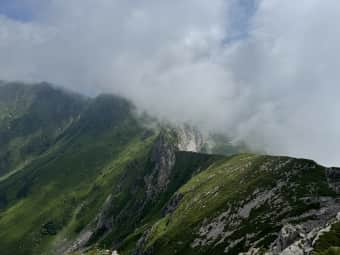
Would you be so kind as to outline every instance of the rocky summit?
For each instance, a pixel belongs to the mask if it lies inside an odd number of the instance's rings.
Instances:
[[[138,114],[133,104],[121,97],[110,95],[102,95],[95,98],[89,98],[65,91],[45,83],[34,85],[2,82],[0,86],[0,255],[110,254],[115,255],[218,255],[222,254],[313,255],[340,254],[340,169],[324,167],[311,160],[286,157],[253,154],[244,146],[236,145],[226,137],[218,134],[206,134],[189,125],[174,125],[162,123],[146,115]]]

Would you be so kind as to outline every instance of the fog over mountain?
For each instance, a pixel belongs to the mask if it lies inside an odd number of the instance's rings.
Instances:
[[[139,108],[173,121],[188,121],[203,128],[228,134],[236,141],[244,141],[254,149],[274,154],[284,154],[310,158],[327,165],[340,165],[340,119],[338,115],[340,111],[340,71],[340,28],[336,22],[340,12],[340,2],[335,0],[248,0],[212,0],[180,0],[170,1],[142,0],[138,1],[126,0],[25,0],[24,4],[17,0],[12,3],[12,7],[31,14],[23,19],[0,8],[0,80],[49,81],[91,96],[101,93],[115,93],[131,98]]]

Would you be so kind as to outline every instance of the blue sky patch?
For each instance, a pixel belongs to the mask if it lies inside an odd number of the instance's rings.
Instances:
[[[9,18],[17,20],[26,22],[32,20],[34,16],[34,5],[32,5],[32,1],[28,0],[1,0],[0,3],[0,15],[3,15]]]

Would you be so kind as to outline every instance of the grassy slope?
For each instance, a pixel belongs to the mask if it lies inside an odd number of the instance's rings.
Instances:
[[[154,254],[220,254],[224,252],[225,247],[233,241],[243,237],[248,233],[255,233],[254,241],[266,236],[259,245],[265,247],[276,238],[269,234],[281,229],[280,220],[286,217],[298,216],[312,207],[318,205],[306,205],[297,198],[309,195],[314,196],[332,196],[336,195],[328,187],[323,168],[310,161],[294,159],[288,165],[283,165],[287,158],[247,155],[241,155],[218,161],[207,169],[194,177],[177,191],[184,196],[175,212],[166,216],[153,225],[152,230],[147,239],[146,250],[153,250]],[[236,229],[230,227],[230,230],[235,230],[233,234],[223,242],[219,244],[215,243],[194,249],[189,246],[197,236],[198,230],[204,220],[208,221],[230,208],[232,213],[236,213],[240,207],[240,202],[248,199],[256,189],[269,190],[275,187],[280,180],[295,182],[294,186],[288,187],[288,185],[281,187],[279,192],[283,201],[287,202],[291,209],[280,216],[280,212],[288,205],[283,203],[276,208],[272,208],[268,211],[268,203],[251,211],[249,218],[242,220]],[[228,251],[228,255],[248,250],[244,240]],[[271,212],[272,216],[266,217]]]
[[[56,140],[65,130],[79,115],[87,104],[87,100],[79,96],[53,88],[46,84],[42,84],[30,86],[19,83],[8,83],[0,86],[0,181],[9,176],[13,171],[17,171],[32,160],[45,152],[54,145]]]
[[[289,159],[250,155],[243,155],[226,158],[201,154],[182,152],[176,153],[176,164],[171,175],[168,189],[158,197],[157,201],[152,201],[140,211],[141,202],[145,201],[145,190],[143,178],[152,167],[148,159],[156,136],[145,137],[144,131],[132,128],[139,125],[132,125],[129,119],[123,124],[107,132],[95,137],[79,134],[69,146],[60,145],[63,154],[58,158],[48,162],[33,178],[25,176],[25,171],[20,173],[26,180],[38,178],[30,185],[29,193],[8,207],[0,216],[0,227],[9,230],[0,236],[0,246],[8,250],[8,254],[21,254],[40,253],[46,251],[53,252],[52,246],[58,248],[66,239],[73,240],[80,231],[94,219],[109,195],[114,197],[110,213],[115,219],[115,227],[102,238],[94,241],[104,248],[116,244],[122,254],[131,254],[138,240],[146,229],[153,227],[145,247],[151,247],[158,254],[219,254],[224,251],[222,246],[191,249],[190,244],[196,236],[196,232],[203,219],[210,219],[225,211],[227,204],[236,204],[250,196],[256,188],[264,189],[274,187],[278,180],[286,177],[288,172],[293,173],[291,177],[297,185],[292,190],[288,187],[281,191],[293,210],[283,217],[299,215],[310,208],[292,197],[311,194],[311,185],[318,184],[312,192],[318,195],[334,195],[328,187],[324,177],[324,169],[307,160],[294,160],[289,164],[274,171],[273,169]],[[280,228],[271,222],[263,222],[262,216],[266,213],[266,207],[260,207],[251,214],[252,218],[245,220],[243,226],[231,238],[236,239],[254,231],[259,231],[261,237]],[[174,192],[184,195],[177,209],[171,214],[163,215],[162,210]],[[56,229],[57,235],[42,235],[42,227],[51,222]],[[230,254],[237,253],[245,248],[243,243]],[[17,195],[19,191],[11,188],[7,194]],[[263,246],[267,245],[274,238],[263,239]],[[12,188],[17,183],[10,183]],[[27,169],[31,174],[33,169]],[[6,186],[4,182],[0,187]],[[115,144],[119,140],[119,145]]]
[[[93,102],[78,122],[74,123],[52,148],[11,177],[0,182],[0,190],[2,205],[0,212],[0,230],[0,240],[1,254],[38,254],[45,251],[47,253],[51,252],[49,245],[67,237],[71,239],[95,216],[115,182],[129,161],[140,156],[147,151],[154,138],[145,136],[143,128],[139,126],[132,116],[130,107],[126,101],[108,96],[102,96]],[[76,210],[81,206],[81,210]]]
[[[314,254],[323,255],[339,255],[340,253],[340,247],[330,247],[323,251],[317,252]],[[339,244],[338,242],[337,244]]]
[[[315,254],[320,255],[336,255],[340,254],[340,222],[338,222],[333,225],[330,231],[323,234],[319,239],[316,244],[315,249]]]
[[[225,157],[183,152],[176,152],[176,163],[170,174],[167,189],[152,200],[147,200],[144,177],[148,175],[154,166],[149,157],[158,135],[144,129],[133,116],[131,106],[125,100],[109,96],[101,96],[93,102],[74,101],[73,97],[44,86],[38,90],[39,97],[47,100],[35,100],[37,91],[23,89],[18,84],[20,93],[12,95],[17,101],[3,101],[10,95],[0,97],[0,140],[5,142],[0,145],[0,157],[6,158],[9,152],[11,160],[5,171],[13,173],[0,177],[0,238],[1,254],[47,254],[60,253],[60,247],[71,243],[89,223],[95,224],[94,220],[103,207],[107,198],[111,199],[106,212],[112,229],[99,230],[90,242],[101,247],[117,247],[122,254],[132,254],[138,241],[146,230],[151,229],[144,248],[151,249],[157,254],[221,254],[228,243],[238,239],[248,233],[255,233],[254,240],[265,237],[258,245],[265,247],[276,237],[270,234],[282,226],[276,223],[284,218],[298,215],[318,205],[306,205],[297,198],[307,196],[334,196],[326,182],[323,168],[310,161],[294,159],[285,164],[289,158],[248,155]],[[267,203],[251,211],[250,217],[242,220],[238,229],[224,242],[194,249],[190,246],[204,220],[209,221],[230,207],[235,214],[244,200],[248,200],[256,190],[265,191],[276,187],[280,181],[291,182],[295,185],[280,187],[279,192],[283,202],[269,211]],[[338,233],[336,225],[332,232],[322,238],[319,247],[320,254],[336,254],[336,248],[327,249],[338,244]],[[179,195],[182,197],[175,211],[165,214],[164,209],[171,199]],[[231,255],[247,249],[245,242],[241,242],[230,250]],[[290,210],[283,214],[279,214],[288,205]],[[47,139],[46,143],[39,143],[43,137]]]
[[[144,231],[150,227],[158,220],[164,216],[164,209],[175,192],[185,183],[192,178],[192,176],[198,173],[212,164],[217,160],[221,158],[221,156],[217,156],[186,152],[176,152],[176,162],[169,179],[169,184],[166,190],[158,196],[156,200],[147,204],[142,212],[138,220],[125,234],[129,236],[122,236],[123,242],[118,245],[120,252],[124,254],[131,254],[135,249],[137,240],[142,236]],[[145,199],[145,191],[141,182],[140,187],[139,188],[144,195],[138,199]],[[127,215],[131,220],[131,216],[136,215],[136,210],[131,210],[132,215]],[[119,233],[123,233],[121,229],[117,231],[112,234],[114,235]],[[123,226],[129,225],[126,220]]]
[[[72,101],[71,97],[66,99],[64,94],[47,86],[30,87],[12,84],[7,89],[7,95],[3,94],[2,102],[9,97],[16,98],[18,102],[12,105],[10,101],[4,103],[12,114],[5,115],[0,123],[5,126],[9,123],[12,127],[2,133],[12,154],[23,149],[26,144],[30,144],[33,137],[42,130],[45,136],[52,139],[49,146],[35,154],[26,155],[20,154],[17,158],[12,157],[10,174],[0,176],[0,228],[7,230],[0,232],[0,246],[3,250],[3,254],[27,254],[52,253],[75,238],[96,216],[109,196],[113,198],[114,207],[110,209],[111,215],[120,215],[114,219],[115,225],[104,237],[99,234],[98,238],[90,241],[99,242],[101,246],[108,246],[124,240],[124,244],[129,243],[128,235],[138,237],[142,232],[134,233],[136,226],[142,229],[144,224],[150,224],[162,215],[161,210],[175,191],[203,166],[211,163],[218,157],[191,153],[178,152],[176,165],[172,172],[167,190],[159,195],[156,200],[144,204],[146,193],[143,177],[154,167],[150,159],[150,154],[157,135],[145,130],[133,116],[131,112],[132,108],[125,100],[108,96],[101,96],[91,103],[85,104],[86,109],[78,109],[65,116],[57,115],[65,109],[59,109],[59,103],[69,109],[68,101]],[[68,118],[72,118],[64,129],[58,125]],[[11,148],[12,141],[17,141],[18,146]],[[17,109],[25,99],[24,107]],[[62,129],[56,136],[52,132]],[[45,94],[45,98],[41,99],[41,93]],[[173,139],[171,133],[169,139]],[[27,139],[27,143],[22,140]],[[4,143],[2,148],[6,148]]]

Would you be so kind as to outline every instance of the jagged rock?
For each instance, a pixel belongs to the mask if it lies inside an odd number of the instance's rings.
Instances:
[[[316,242],[323,233],[327,232],[331,229],[331,225],[339,221],[340,219],[340,214],[336,212],[340,211],[340,204],[334,204],[328,208],[323,208],[319,210],[322,213],[316,213],[319,219],[307,221],[300,224],[294,226],[290,224],[285,225],[281,230],[277,238],[270,248],[270,251],[266,252],[265,255],[309,255],[313,252],[313,248]]]
[[[147,251],[145,251],[145,246],[149,235],[151,230],[149,229],[144,232],[142,236],[137,242],[136,247],[133,253],[133,255],[151,255],[152,253],[152,248]]]
[[[238,215],[242,218],[248,218],[250,214],[253,209],[257,208],[262,205],[267,201],[274,196],[274,191],[276,190],[268,190],[270,191],[266,191],[259,193],[257,193],[255,197],[246,203],[240,208],[239,207]]]
[[[229,218],[230,220],[230,209],[229,209],[224,212],[220,214],[220,215],[209,222],[207,221],[203,222],[202,226],[200,228],[198,233],[199,237],[194,240],[191,245],[192,249],[193,248],[200,246],[205,246],[209,244],[211,244],[215,242],[220,238],[219,242],[223,241],[222,242],[234,232],[232,231],[225,231],[225,227],[227,224]]]
[[[182,199],[184,194],[178,193],[174,195],[162,211],[162,215],[164,216],[171,213],[175,211],[178,205]]]
[[[188,125],[182,125],[184,126],[180,126],[176,127],[176,131],[178,138],[178,149],[182,151],[200,152],[202,149],[204,145],[204,140],[203,136],[199,131],[192,127]]]
[[[278,254],[292,244],[298,239],[302,237],[303,230],[301,226],[300,225],[294,226],[290,224],[286,224],[288,225],[283,226],[280,232],[279,233],[278,237],[272,246],[272,253],[274,254]]]
[[[154,196],[165,190],[168,184],[171,171],[175,163],[175,153],[177,149],[175,145],[169,142],[165,134],[161,134],[157,140],[154,146],[151,157],[151,161],[153,162],[154,166],[152,173],[144,178],[146,186],[147,198],[149,200]]]

